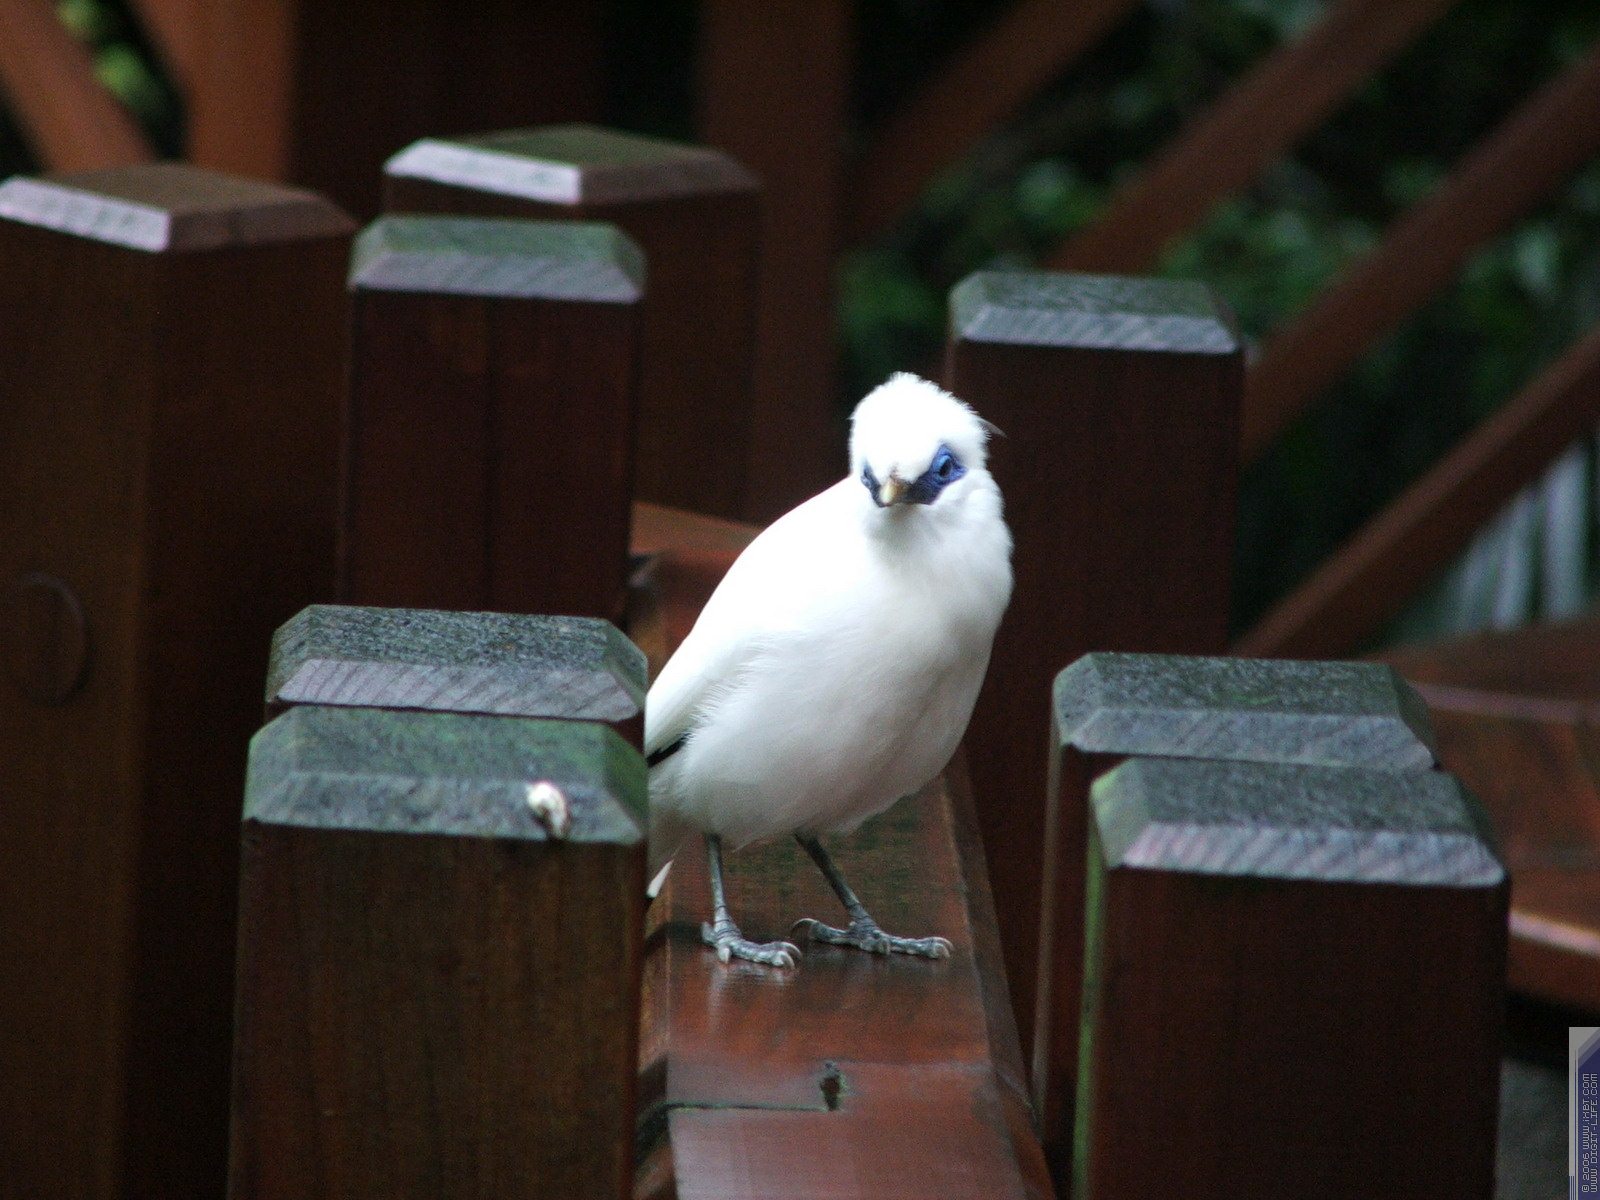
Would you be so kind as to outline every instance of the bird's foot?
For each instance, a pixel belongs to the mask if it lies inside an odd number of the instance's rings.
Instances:
[[[847,929],[832,927],[811,918],[804,918],[796,922],[791,932],[803,929],[814,940],[836,945],[849,946],[876,954],[906,954],[938,959],[950,957],[953,943],[942,937],[910,938],[887,934],[872,920],[853,920]]]
[[[701,923],[702,941],[715,950],[720,963],[728,963],[731,957],[775,967],[794,968],[801,956],[801,952],[794,944],[784,941],[758,943],[748,940],[731,921],[720,921],[715,924]]]

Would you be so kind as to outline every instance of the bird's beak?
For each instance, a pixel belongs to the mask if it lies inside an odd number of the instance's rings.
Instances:
[[[876,497],[880,507],[889,507],[898,501],[907,488],[907,483],[895,474],[891,473],[888,477],[880,486]]]

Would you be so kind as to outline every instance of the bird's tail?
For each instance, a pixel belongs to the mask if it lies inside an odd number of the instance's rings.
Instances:
[[[675,857],[690,829],[672,813],[652,806],[648,842],[648,870],[650,882],[647,888],[647,899],[652,900],[658,895],[666,880]]]

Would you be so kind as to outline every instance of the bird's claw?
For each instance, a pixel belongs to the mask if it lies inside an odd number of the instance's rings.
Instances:
[[[758,943],[746,939],[735,925],[702,923],[701,929],[703,943],[714,949],[720,962],[727,963],[733,958],[781,968],[794,968],[801,956],[801,951],[792,943],[785,941]]]
[[[886,955],[898,953],[938,959],[950,957],[953,943],[943,937],[909,938],[888,934],[873,922],[852,921],[848,929],[841,929],[824,924],[812,918],[801,918],[792,928],[791,932],[803,930],[814,940],[830,944],[854,947],[870,953]]]

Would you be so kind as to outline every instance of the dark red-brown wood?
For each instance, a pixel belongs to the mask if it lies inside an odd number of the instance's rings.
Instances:
[[[386,207],[391,211],[609,221],[624,230],[643,249],[647,262],[636,462],[636,492],[642,499],[727,517],[749,515],[750,445],[759,425],[750,408],[760,198],[755,177],[727,156],[709,149],[591,127],[553,127],[462,138],[423,140],[392,157],[386,167]]]
[[[1049,686],[1056,673],[1085,652],[1106,649],[1210,653],[1225,647],[1237,466],[1237,427],[1243,353],[1228,317],[1208,289],[1196,284],[1043,273],[979,273],[954,290],[946,385],[1006,433],[991,444],[992,467],[1015,539],[1015,590],[966,741],[1018,1024],[1030,1044],[1039,934]]]
[[[1209,1200],[1346,1200],[1489,1200],[1493,1196],[1508,885],[1479,806],[1446,774],[1294,765],[1131,759],[1095,785],[1089,864],[1089,941],[1085,962],[1084,1040],[1072,1172],[1076,1200],[1140,1200],[1166,1194]]]
[[[0,1154],[8,1193],[73,1198],[217,1196],[223,1177],[238,801],[247,738],[259,722],[263,649],[273,629],[303,605],[331,595],[344,272],[352,223],[320,197],[172,165],[0,185],[0,494],[0,591],[5,669],[0,675],[0,764],[7,830],[0,842],[0,1030]]]
[[[603,5],[596,0],[491,0],[465,5],[445,0],[374,0],[331,6],[294,0],[231,0],[203,6],[186,90],[189,156],[202,165],[258,176],[293,180],[325,191],[364,220],[377,214],[384,159],[413,140],[432,134],[547,122],[596,119],[603,103]]]
[[[844,476],[846,467],[844,426],[836,399],[836,337],[833,280],[841,247],[846,189],[846,142],[853,71],[855,4],[848,0],[709,0],[699,7],[699,136],[751,168],[764,184],[760,237],[761,273],[758,303],[747,515],[765,523]]]
[[[956,944],[948,961],[882,959],[812,944],[792,974],[741,964],[721,965],[699,939],[699,924],[710,911],[703,850],[693,845],[677,860],[662,896],[650,907],[642,1049],[644,1154],[636,1195],[691,1197],[773,1196],[1046,1197],[1051,1195],[1025,1096],[1022,1063],[964,765],[959,759],[943,779],[832,847],[842,869],[886,928],[938,932]],[[656,666],[686,634],[701,604],[755,530],[641,505],[634,548],[656,558],[631,629]],[[788,842],[728,857],[729,902],[752,936],[780,937],[800,915],[832,913],[838,904],[809,861]]]
[[[377,708],[298,706],[272,722],[253,741],[244,818],[230,1189],[231,1200],[322,1200],[329,1197],[624,1198],[631,1194],[644,879],[645,767],[640,755],[604,724]],[[530,808],[532,780],[560,789],[561,820],[540,820]]]
[[[1511,989],[1575,1008],[1600,1008],[1600,736],[1600,621],[1591,616],[1562,624],[1491,633],[1387,651],[1383,656],[1414,683],[1432,707],[1442,761],[1481,797],[1494,820],[1512,877],[1508,979]]]
[[[624,601],[639,328],[641,261],[637,248],[610,225],[391,215],[372,225],[359,239],[351,272],[353,340],[350,409],[347,418],[339,599],[365,604],[619,617]]]

